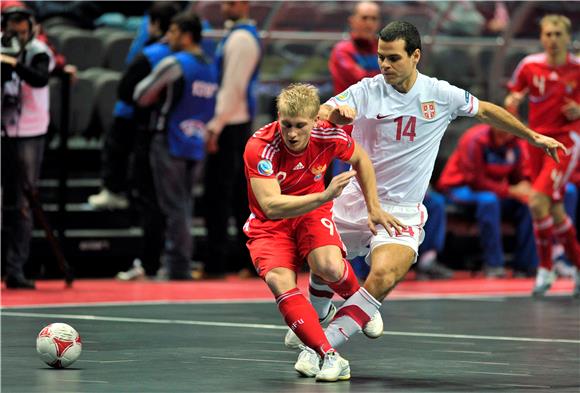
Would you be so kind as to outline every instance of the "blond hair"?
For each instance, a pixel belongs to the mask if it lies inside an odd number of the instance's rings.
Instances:
[[[572,27],[571,22],[569,18],[563,15],[555,14],[548,14],[541,19],[539,24],[542,29],[545,24],[562,25],[565,29],[566,33],[570,36],[572,31]]]
[[[316,118],[320,107],[320,100],[317,88],[311,84],[298,83],[292,84],[282,90],[277,99],[277,110],[282,115],[290,117],[306,117],[312,119]]]

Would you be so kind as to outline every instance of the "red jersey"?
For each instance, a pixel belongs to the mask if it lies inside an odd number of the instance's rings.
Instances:
[[[568,53],[566,64],[556,67],[550,66],[547,62],[547,57],[544,52],[527,56],[518,65],[508,85],[509,91],[516,92],[528,91],[529,97],[529,127],[538,132],[552,135],[562,132],[580,129],[580,119],[573,121],[567,120],[562,112],[562,108],[566,103],[565,97],[580,103],[580,59]]]
[[[519,139],[514,139],[501,146],[495,145],[491,133],[491,126],[483,123],[469,128],[460,139],[456,149],[448,160],[437,184],[438,189],[445,191],[451,188],[466,185],[477,191],[491,191],[503,198],[508,196],[509,185],[516,184],[522,180],[529,178],[529,170],[527,166],[527,151],[523,145],[523,141]]]
[[[251,212],[258,218],[262,220],[268,220],[256,199],[251,188],[250,179],[254,177],[278,179],[282,194],[289,195],[305,195],[325,191],[324,176],[329,165],[335,157],[346,162],[351,158],[355,147],[355,142],[345,131],[326,121],[319,121],[312,130],[308,147],[302,152],[297,154],[290,151],[283,142],[279,122],[275,121],[256,131],[246,144],[244,155],[245,173],[248,186],[248,196]]]

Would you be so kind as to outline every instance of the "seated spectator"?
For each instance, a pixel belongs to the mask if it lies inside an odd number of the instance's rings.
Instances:
[[[539,262],[535,247],[531,217],[527,204],[530,187],[525,163],[526,151],[515,137],[500,130],[494,129],[490,125],[481,124],[470,128],[461,138],[456,150],[449,159],[438,182],[438,187],[453,203],[475,207],[475,217],[479,225],[481,245],[483,249],[484,263],[484,270],[487,277],[505,277],[505,263],[502,242],[501,226],[502,216],[512,218],[517,226],[516,235],[516,251],[513,263],[516,270],[532,273]]]

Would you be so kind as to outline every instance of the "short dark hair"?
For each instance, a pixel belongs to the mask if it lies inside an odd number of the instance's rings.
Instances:
[[[409,56],[417,49],[421,49],[421,40],[420,35],[416,27],[411,23],[404,21],[392,21],[380,31],[379,36],[380,39],[386,42],[391,42],[402,38],[405,42],[405,50]]]
[[[184,11],[175,16],[171,21],[171,24],[176,24],[179,30],[182,32],[191,34],[193,42],[198,44],[201,40],[201,33],[202,27],[200,18],[195,14],[189,11]]]
[[[182,10],[181,6],[175,2],[158,1],[153,4],[149,10],[149,17],[151,22],[159,22],[159,28],[163,34],[167,32],[169,28],[172,18]]]

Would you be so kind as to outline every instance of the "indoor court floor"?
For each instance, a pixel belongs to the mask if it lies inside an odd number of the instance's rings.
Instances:
[[[359,333],[342,348],[341,354],[350,361],[352,380],[344,382],[318,384],[312,379],[300,377],[292,368],[298,354],[282,346],[286,329],[264,284],[257,279],[171,283],[141,282],[121,283],[110,280],[78,280],[72,289],[62,290],[62,282],[39,282],[37,291],[2,291],[1,334],[2,344],[2,392],[325,392],[580,392],[580,301],[571,298],[571,281],[560,280],[549,296],[539,300],[529,297],[532,280],[492,280],[464,278],[441,282],[408,281],[401,284],[381,309],[386,328],[383,337],[372,341]],[[83,340],[83,352],[79,360],[68,369],[56,370],[44,365],[35,353],[35,338],[42,327],[53,322],[66,322],[78,330]],[[300,287],[305,288],[307,276],[300,276]]]

